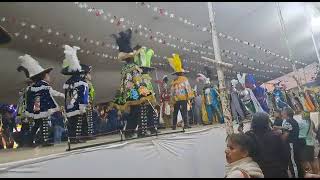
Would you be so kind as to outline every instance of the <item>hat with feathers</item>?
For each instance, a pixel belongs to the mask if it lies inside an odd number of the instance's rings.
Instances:
[[[127,31],[122,31],[117,34],[119,35],[114,34],[110,35],[116,40],[117,46],[118,44],[119,50],[118,59],[121,60],[128,61],[126,60],[131,60],[134,58],[135,54],[131,46],[132,30],[130,29],[125,30]]]
[[[80,50],[80,48],[76,46],[70,47],[72,46],[66,45],[63,47],[65,48],[64,52],[65,56],[65,58],[63,61],[63,65],[61,73],[65,75],[82,74],[86,73],[85,72],[82,68],[80,64],[79,60],[77,56],[77,50]]]
[[[198,73],[197,76],[196,80],[199,82],[202,82],[206,84],[210,84],[210,78],[208,78],[204,75],[200,73]]]
[[[179,73],[186,73],[190,72],[183,69],[181,60],[179,56],[179,54],[174,54],[176,53],[172,54],[172,58],[168,58],[169,63],[172,68],[175,72],[172,73],[173,75]]]
[[[151,60],[154,54],[154,53],[153,49],[143,46],[138,49],[137,52],[134,57],[134,61],[142,70],[146,72],[156,69],[157,68],[151,67]]]
[[[243,73],[242,76],[239,74],[237,74],[237,76],[239,83],[243,86],[245,86],[246,73]]]
[[[231,85],[234,86],[235,86],[240,82],[238,80],[234,79],[231,80]]]
[[[25,56],[20,56],[18,59],[20,60],[20,64],[17,69],[17,71],[21,72],[22,71],[25,73],[26,77],[31,79],[34,80],[38,77],[42,75],[43,74],[51,72],[53,68],[49,68],[45,69],[41,67],[38,61],[37,61],[29,55],[27,54],[23,55]]]

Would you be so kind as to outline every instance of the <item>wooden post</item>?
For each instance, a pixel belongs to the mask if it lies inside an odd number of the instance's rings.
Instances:
[[[232,134],[234,133],[233,126],[232,117],[230,111],[230,107],[229,103],[227,99],[227,92],[225,86],[224,74],[222,65],[222,61],[220,53],[219,43],[214,20],[214,16],[212,6],[212,2],[208,2],[208,8],[210,21],[211,27],[212,42],[213,44],[215,59],[219,63],[217,66],[217,73],[219,86],[221,102],[222,104],[222,109],[225,121],[225,126],[227,134],[228,135]]]

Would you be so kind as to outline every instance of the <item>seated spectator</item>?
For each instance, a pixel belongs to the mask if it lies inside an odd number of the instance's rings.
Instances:
[[[62,111],[58,111],[54,113],[53,113],[50,118],[52,125],[52,126],[54,130],[54,143],[57,144],[61,143],[62,135],[65,130],[64,127],[64,118],[61,112]]]
[[[245,133],[251,137],[252,137],[257,146],[257,156],[256,160],[263,172],[265,178],[288,178],[288,171],[289,155],[288,146],[285,141],[282,140],[281,134],[271,130],[271,122],[268,114],[262,112],[258,112],[253,115],[251,125],[251,130]]]
[[[100,117],[99,115],[97,126],[98,124],[98,134],[103,134],[107,132],[107,113],[106,115],[107,107],[105,106],[104,105],[100,111]]]
[[[29,118],[25,118],[21,120],[21,130],[19,134],[21,140],[21,144],[18,145],[21,147],[31,146],[32,144],[30,128],[30,120]]]
[[[5,129],[3,127],[3,121],[1,113],[0,115],[0,134],[1,142],[1,146],[3,149],[7,149],[7,141],[6,143],[5,131],[4,133]]]
[[[117,110],[112,103],[108,103],[106,110],[106,131],[109,132],[116,132],[116,131],[121,129],[122,128],[121,126],[120,115],[120,111]]]
[[[18,132],[16,125],[15,118],[13,113],[14,112],[9,109],[7,109],[3,111],[2,122],[2,128],[1,132],[2,140],[4,139],[4,140],[6,144],[5,146],[3,143],[3,147],[8,148],[17,148],[18,145],[17,144],[14,139],[14,131],[15,129],[15,132]]]
[[[100,111],[100,108],[95,107],[93,110],[92,114],[93,122],[94,135],[96,135],[100,133],[101,116],[102,111]]]
[[[255,151],[256,151],[254,142],[252,141],[251,137],[245,134],[241,133],[242,134],[234,134],[230,135],[227,139],[227,147],[225,151],[226,157],[226,158],[228,165],[226,165],[226,178],[263,178],[264,176],[258,164],[253,160],[255,156]]]

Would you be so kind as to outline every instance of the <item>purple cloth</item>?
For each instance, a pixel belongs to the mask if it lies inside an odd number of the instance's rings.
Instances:
[[[269,113],[270,110],[269,109],[267,102],[267,98],[266,89],[259,86],[260,87],[257,87],[253,89],[252,90],[254,94],[262,108],[265,112]]]

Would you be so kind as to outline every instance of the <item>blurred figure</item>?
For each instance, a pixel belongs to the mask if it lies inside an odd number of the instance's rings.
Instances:
[[[281,114],[281,110],[278,109],[274,111],[274,119],[275,117],[274,121],[273,126],[278,127],[282,127],[283,120]]]
[[[121,120],[121,114],[119,110],[118,112],[118,108],[117,110],[112,102],[109,102],[106,109],[106,131],[109,132],[119,132],[117,131],[121,129],[121,123],[120,118]]]
[[[202,99],[201,94],[196,93],[196,97],[194,99],[194,117],[196,124],[200,125],[201,123],[202,125],[201,111]]]
[[[62,135],[64,132],[65,131],[64,126],[64,118],[62,114],[63,109],[59,110],[61,111],[58,111],[51,115],[50,119],[52,124],[52,126],[54,130],[54,144],[58,144],[61,143]]]
[[[301,149],[299,145],[299,126],[297,122],[293,117],[294,115],[294,111],[289,107],[285,107],[282,112],[282,117],[284,121],[282,125],[283,137],[283,139],[287,141],[288,144],[289,142],[290,155],[289,168],[292,176],[296,178],[301,177],[299,178],[303,178],[305,173],[304,172],[301,164],[301,160],[299,156],[301,152]]]
[[[281,134],[271,130],[271,122],[267,113],[259,112],[254,114],[252,119],[251,126],[251,130],[245,133],[252,137],[255,142],[257,146],[256,152],[257,156],[256,161],[259,165],[263,172],[265,178],[288,178],[288,172],[287,172],[289,161],[289,154],[288,147],[284,140],[282,140]]]
[[[304,165],[304,170],[309,173],[318,173],[317,167],[316,167],[314,163],[313,164],[315,157],[314,159],[315,139],[314,134],[315,130],[315,126],[313,122],[310,118],[310,112],[303,112],[302,117],[302,121],[299,122],[299,128],[300,126],[299,135],[299,140],[300,138],[302,144],[301,147],[301,152],[300,157],[302,161],[303,167]]]

